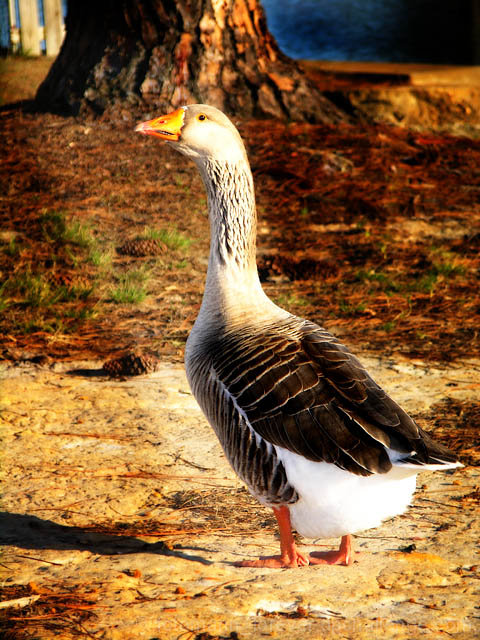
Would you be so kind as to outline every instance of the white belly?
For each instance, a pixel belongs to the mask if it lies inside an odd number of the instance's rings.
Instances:
[[[358,476],[325,462],[314,462],[276,445],[276,451],[284,466],[289,482],[296,490],[301,498],[294,504],[289,506],[292,525],[302,536],[313,538],[322,537],[336,537],[378,526],[384,519],[403,513],[411,501],[416,485],[416,470],[394,466],[391,471],[385,474],[375,474],[368,476]]]

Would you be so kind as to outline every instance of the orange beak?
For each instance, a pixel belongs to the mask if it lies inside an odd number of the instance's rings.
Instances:
[[[167,115],[158,117],[148,121],[138,124],[134,131],[160,138],[164,140],[178,141],[180,137],[182,127],[184,123],[185,111],[182,107]]]

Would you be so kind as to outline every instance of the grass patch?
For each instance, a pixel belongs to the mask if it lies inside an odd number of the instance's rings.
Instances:
[[[64,307],[40,308],[30,309],[28,314],[15,314],[13,310],[9,312],[15,317],[16,332],[30,334],[39,332],[53,334],[69,334],[73,333],[85,322],[95,317],[98,313],[96,308],[84,304],[82,305],[72,305]]]
[[[89,252],[88,259],[91,264],[98,268],[102,270],[110,270],[111,266],[112,266],[113,252],[111,248],[104,250],[101,249],[97,246],[93,246]]]
[[[182,270],[186,269],[189,267],[190,263],[188,259],[181,259],[183,260],[175,261],[170,261],[162,264],[165,270],[171,271]]]
[[[116,287],[111,289],[108,296],[108,300],[117,304],[138,304],[144,301],[148,294],[147,284],[150,277],[149,272],[145,269],[135,269],[126,272],[117,278],[118,283]]]
[[[19,304],[35,308],[52,306],[58,299],[58,295],[52,288],[44,274],[33,274],[28,270],[20,273],[10,281],[7,282],[7,290],[10,289],[18,296],[17,300]]]
[[[437,281],[438,277],[435,272],[429,271],[413,282],[409,287],[410,290],[425,293],[432,294],[435,288]]]
[[[62,239],[65,243],[75,245],[84,248],[90,248],[96,246],[96,240],[90,227],[82,223],[77,221],[67,224],[64,235]]]
[[[2,326],[9,326],[9,333],[33,333],[38,331],[50,333],[65,333],[73,331],[83,322],[93,317],[98,312],[94,308],[98,299],[98,268],[109,264],[109,252],[101,249],[92,227],[75,220],[68,220],[64,212],[53,210],[44,210],[36,219],[30,233],[12,238],[2,248],[3,257],[16,261],[0,289],[0,311],[4,311]]]
[[[91,248],[96,246],[97,242],[92,229],[89,225],[76,221],[67,221],[65,213],[60,211],[47,211],[43,211],[40,221],[41,227],[45,238],[47,242],[68,245],[72,245],[86,249]]]
[[[109,300],[117,304],[139,304],[145,300],[147,293],[145,287],[141,287],[127,282],[123,282],[114,289],[111,290]]]
[[[310,214],[308,207],[305,206],[301,208],[300,212],[300,216],[303,218],[308,218]]]
[[[364,303],[355,304],[351,304],[344,300],[339,300],[339,310],[342,315],[350,316],[354,316],[360,314],[364,312],[366,308],[366,304]]]
[[[363,283],[368,282],[375,283],[376,287],[387,293],[392,292],[397,292],[401,290],[401,285],[393,280],[390,276],[381,271],[360,269],[356,272],[355,277],[356,280]]]
[[[5,292],[10,294],[11,301],[24,307],[37,308],[46,308],[54,305],[58,303],[82,301],[86,301],[91,296],[94,291],[94,286],[90,284],[81,284],[57,285],[49,280],[48,274],[41,273],[35,274],[28,269],[19,273],[4,284],[1,293]]]
[[[6,295],[4,295],[7,283],[3,283],[0,287],[0,312],[2,312],[8,308],[9,304],[9,300]]]
[[[150,239],[164,244],[168,248],[172,250],[180,250],[187,251],[193,241],[175,228],[171,227],[164,229],[158,229],[146,227],[141,237],[146,239]]]
[[[308,299],[294,294],[281,294],[275,298],[275,303],[279,306],[287,309],[291,307],[303,307],[308,305],[309,303]]]
[[[67,328],[64,323],[60,318],[47,318],[43,316],[34,316],[36,317],[31,317],[18,324],[18,328],[24,333],[29,334],[40,332],[55,334],[53,333],[67,333]]]
[[[362,283],[372,283],[372,288],[368,291],[380,290],[389,295],[394,293],[411,292],[433,294],[436,288],[439,283],[456,277],[465,275],[466,271],[465,267],[454,260],[451,260],[449,255],[445,255],[442,260],[438,260],[432,263],[431,266],[421,273],[408,277],[406,271],[403,275],[403,279],[395,280],[388,274],[382,271],[373,269],[361,269],[357,270],[354,277],[355,281]],[[342,311],[342,303],[340,308]]]
[[[41,215],[40,220],[40,224],[45,240],[50,243],[63,241],[65,235],[67,226],[65,214],[63,212],[55,211],[49,211],[45,210]]]
[[[440,283],[444,283],[459,276],[464,276],[467,270],[463,265],[449,259],[446,255],[443,260],[434,262],[430,268],[421,275],[408,286],[408,290],[431,294],[433,294],[436,288]]]
[[[444,276],[442,277],[449,278],[454,277],[458,275],[465,275],[466,271],[465,266],[451,262],[441,262],[439,263],[434,263],[432,268],[432,272],[439,276]]]
[[[8,256],[12,258],[17,258],[20,254],[21,249],[16,237],[12,237],[8,242],[3,248],[3,252]]]
[[[393,331],[396,327],[396,322],[394,321],[388,321],[379,327],[382,329],[386,332],[389,333]]]
[[[64,247],[67,254],[76,267],[82,259],[90,262],[95,266],[104,268],[111,265],[112,257],[112,251],[111,247],[106,249],[100,247],[98,240],[91,225],[75,220],[69,221],[63,212],[53,211],[44,211],[41,217],[41,227],[45,238],[49,243],[59,245]],[[78,253],[78,249],[84,250]]]

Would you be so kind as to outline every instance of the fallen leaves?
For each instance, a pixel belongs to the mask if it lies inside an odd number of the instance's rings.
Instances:
[[[31,582],[26,585],[1,586],[0,595],[4,606],[0,608],[0,622],[7,637],[30,637],[29,632],[39,626],[43,630],[65,629],[67,624],[72,636],[85,637],[86,633],[82,623],[94,614],[94,610],[98,607],[99,590],[83,585],[67,587],[63,584],[48,587]],[[27,635],[18,636],[20,632]],[[9,609],[14,609],[14,615]]]
[[[388,126],[328,126],[262,121],[261,127],[254,121],[242,125],[254,173],[260,224],[269,231],[259,235],[259,266],[268,294],[275,299],[289,295],[288,309],[335,328],[349,344],[387,353],[393,350],[435,361],[468,356],[479,349],[478,316],[478,270],[480,266],[480,212],[477,199],[480,188],[480,142],[448,136],[420,134]],[[94,224],[96,238],[125,239],[143,231],[146,224],[180,225],[182,233],[195,240],[195,251],[170,261],[162,254],[147,300],[137,305],[108,305],[95,293],[87,300],[58,304],[47,329],[35,325],[34,311],[25,306],[21,316],[4,312],[2,322],[4,357],[11,359],[35,357],[106,357],[133,349],[153,349],[156,356],[182,359],[184,343],[199,309],[208,249],[205,195],[195,168],[176,157],[174,165],[166,147],[133,141],[130,133],[102,122],[83,123],[46,114],[27,114],[15,109],[5,114],[1,122],[5,161],[0,172],[8,197],[0,201],[0,214],[5,231],[16,231],[18,254],[6,240],[0,247],[0,270],[7,275],[31,264],[65,283],[77,282],[79,275],[69,257],[58,249],[52,274],[50,247],[38,223],[44,210],[63,209],[68,219]],[[113,256],[114,268],[134,262],[142,265],[152,257]],[[169,288],[179,292],[177,297],[168,294]],[[20,329],[19,317],[29,331]],[[76,143],[69,149],[65,141]]]

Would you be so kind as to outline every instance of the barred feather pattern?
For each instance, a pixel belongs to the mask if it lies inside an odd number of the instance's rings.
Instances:
[[[299,499],[295,490],[288,482],[283,465],[277,456],[275,449],[268,441],[256,434],[231,395],[215,374],[210,358],[197,358],[194,363],[187,363],[187,373],[192,391],[204,414],[216,433],[228,460],[234,470],[247,486],[252,494],[262,503],[269,505],[294,503]]]
[[[204,331],[201,342],[188,350],[187,371],[194,394],[216,433],[233,468],[262,502],[269,504],[295,500],[295,494],[276,455],[275,445],[314,461],[325,461],[360,476],[386,473],[392,469],[392,451],[401,463],[413,465],[447,464],[455,459],[449,451],[429,438],[408,415],[372,379],[358,360],[331,334],[314,323],[292,316],[287,320],[277,321],[261,327],[253,325],[228,329]]]
[[[219,262],[224,265],[233,260],[239,268],[245,268],[255,253],[256,221],[253,180],[249,166],[247,162],[232,163],[218,162],[211,158],[207,158],[203,168],[207,178],[205,182],[211,213],[211,237]]]

